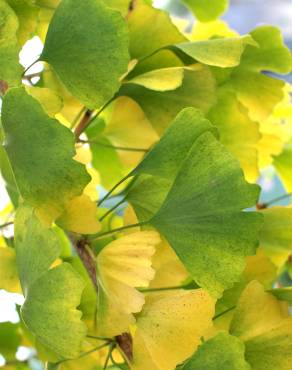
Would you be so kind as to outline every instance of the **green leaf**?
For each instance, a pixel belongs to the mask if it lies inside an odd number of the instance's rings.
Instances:
[[[16,88],[9,91],[3,99],[2,122],[5,135],[5,146],[15,177],[20,193],[25,201],[45,214],[51,220],[61,213],[69,200],[80,194],[90,179],[84,166],[72,159],[75,154],[73,133],[57,121],[48,117],[43,110],[41,106],[34,98],[27,94],[23,88]]]
[[[161,92],[150,90],[138,85],[124,85],[120,91],[120,95],[125,95],[130,97],[136,101],[141,107],[155,129],[160,134],[162,134],[169,124],[181,110],[187,107],[192,107],[200,109],[206,113],[215,102],[215,81],[208,67],[198,65],[185,71],[183,83],[177,90]]]
[[[15,245],[18,270],[21,283],[25,295],[30,285],[49,269],[52,264],[60,254],[60,244],[55,232],[43,225],[43,224],[36,215],[34,209],[28,206],[21,206],[17,211],[15,219]]]
[[[119,78],[126,72],[129,60],[128,51],[128,38],[126,24],[120,13],[106,6],[102,0],[62,0],[56,11],[50,24],[42,54],[40,58],[52,65],[57,74],[70,92],[85,105],[90,108],[96,108],[101,106],[114,96],[120,85]]]
[[[18,275],[15,252],[13,248],[0,247],[0,289],[4,289],[9,292],[14,292],[18,293],[21,292]],[[0,351],[1,353],[1,348]]]
[[[287,303],[278,301],[273,294],[265,292],[262,286],[256,281],[252,281],[246,288],[242,294],[232,320],[230,330],[231,334],[237,336],[244,341],[246,350],[245,355],[253,370],[260,370],[264,369],[269,370],[289,370],[291,367],[292,355],[291,357],[292,335],[292,319],[288,313],[288,307]]]
[[[57,113],[61,111],[63,104],[62,99],[52,90],[48,88],[43,88],[37,87],[33,86],[35,87],[26,87],[26,89],[27,93],[34,97],[35,99],[39,101],[43,108],[49,116],[54,117]]]
[[[134,170],[129,175],[139,175],[138,179],[134,183],[127,195],[127,199],[131,202],[134,207],[140,221],[148,220],[160,207],[170,187],[173,182],[182,162],[195,141],[201,134],[207,131],[217,133],[216,129],[204,117],[201,112],[193,108],[186,108],[180,112],[169,126],[160,140],[151,150]]]
[[[13,360],[14,360],[17,349],[21,342],[21,337],[19,331],[19,324],[15,324],[10,322],[1,322],[0,325],[0,354],[5,357],[6,361]]]
[[[4,81],[9,87],[19,85],[21,81],[22,68],[19,63],[18,55],[20,50],[17,40],[16,35],[19,25],[17,17],[14,12],[11,8],[4,0],[0,0],[0,20],[1,24],[0,45],[0,82]]]
[[[64,263],[48,271],[59,255],[60,251],[60,243],[58,237],[52,230],[47,228],[36,215],[34,209],[28,206],[21,206],[17,212],[15,222],[15,245],[18,270],[25,297],[25,301],[21,309],[22,318],[30,332],[34,334],[39,341],[62,358],[73,358],[79,354],[81,343],[86,333],[85,327],[81,320],[81,312],[75,309],[79,305],[84,285],[83,280],[68,264]]]
[[[76,309],[80,302],[80,298],[84,287],[84,282],[68,263],[64,263],[46,272],[37,280],[29,286],[25,302],[21,309],[21,313],[24,321],[30,331],[36,335],[39,341],[57,353],[62,358],[73,358],[79,355],[81,347],[81,342],[84,338],[86,334],[86,329],[84,323],[80,320],[81,316],[81,312]]]
[[[292,250],[292,208],[279,206],[268,208],[260,211],[264,217],[264,224],[260,232],[260,241],[261,245],[265,248],[270,249],[277,251],[285,250],[290,251]]]
[[[200,346],[191,359],[186,362],[179,370],[199,370],[203,369],[210,370],[251,370],[250,365],[245,360],[244,354],[245,350],[244,344],[237,338],[225,332],[220,332],[219,334],[205,342]]]
[[[182,0],[182,1],[193,13],[199,21],[204,22],[208,22],[214,20],[220,16],[221,14],[225,12],[228,7],[229,0]]]
[[[214,137],[211,133],[205,132],[194,143],[182,165],[172,186],[161,208],[149,222],[159,230],[168,241],[192,276],[198,285],[206,289],[214,296],[220,296],[224,290],[231,287],[234,282],[238,281],[245,264],[245,256],[254,254],[258,244],[257,235],[263,219],[257,214],[252,212],[240,212],[244,209],[250,207],[256,203],[259,191],[258,187],[247,183],[237,162],[222,145]]]
[[[257,45],[249,34],[241,37],[212,39],[208,40],[191,42],[186,42],[170,46],[170,49],[175,52],[179,51],[184,53],[195,60],[199,62],[207,65],[221,67],[221,68],[232,67],[239,65],[240,61],[246,45],[250,45],[257,46]]]

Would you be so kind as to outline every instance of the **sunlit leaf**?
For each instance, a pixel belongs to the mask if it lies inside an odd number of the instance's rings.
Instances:
[[[18,275],[17,269],[15,252],[13,248],[0,247],[0,289],[4,289],[10,292],[17,292],[15,293],[21,292]],[[1,347],[0,350],[1,353]]]
[[[146,303],[142,311],[137,320],[137,329],[134,336],[133,345],[133,369],[138,370],[147,370],[151,369],[156,370],[172,370],[180,363],[186,359],[191,355],[201,342],[201,338],[211,324],[211,320],[214,313],[214,302],[207,293],[200,289],[187,291],[179,290],[171,292],[158,293],[149,295],[146,299]]]
[[[154,276],[154,271],[151,266],[151,258],[155,252],[155,247],[160,241],[159,234],[154,231],[140,231],[124,236],[108,244],[99,254],[97,260],[97,275],[100,289],[98,301],[98,310],[97,314],[98,322],[98,331],[104,336],[111,336],[119,334],[128,330],[130,324],[135,322],[133,314],[141,311],[144,301],[144,295],[134,288],[139,287],[147,287]]]
[[[57,113],[61,111],[63,104],[62,99],[53,91],[47,88],[31,87],[26,87],[26,91],[37,100],[40,102],[43,107],[43,108],[49,116],[54,117]]]

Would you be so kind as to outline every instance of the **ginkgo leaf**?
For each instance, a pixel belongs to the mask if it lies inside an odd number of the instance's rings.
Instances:
[[[1,322],[0,325],[0,354],[5,357],[6,362],[7,361],[13,361],[15,358],[16,353],[19,346],[21,342],[21,337],[19,329],[19,324],[17,323],[5,322]],[[6,366],[4,366],[4,369],[6,370]]]
[[[132,84],[125,85],[121,88],[120,95],[125,95],[130,97],[136,101],[141,107],[155,129],[160,134],[162,134],[169,124],[181,110],[187,107],[192,107],[200,109],[204,112],[208,111],[215,102],[214,98],[215,84],[214,78],[208,68],[201,65],[197,65],[185,70],[183,84],[175,90],[171,91],[160,92],[147,89],[144,87]]]
[[[122,237],[108,244],[99,254],[97,260],[97,276],[100,290],[99,292],[97,317],[98,321],[98,329],[102,336],[113,336],[128,330],[129,326],[135,322],[133,314],[141,311],[144,301],[144,295],[134,288],[139,287],[147,287],[154,276],[154,271],[151,266],[151,258],[155,252],[155,247],[160,241],[159,234],[154,231],[140,231]]]
[[[168,68],[158,69],[141,74],[125,82],[128,83],[132,83],[143,86],[148,89],[156,91],[169,91],[177,89],[182,84],[184,76],[184,67],[170,67]]]
[[[39,7],[35,6],[35,1],[21,0],[6,0],[11,7],[14,11],[18,18],[19,26],[17,33],[17,37],[20,45],[23,45],[28,39],[32,38],[37,27],[38,23]]]
[[[289,192],[292,191],[292,169],[291,165],[292,161],[292,141],[285,145],[283,150],[281,154],[278,156],[274,158],[274,163],[275,167],[281,178],[287,191]]]
[[[98,220],[98,209],[96,203],[91,200],[88,196],[84,194],[80,196],[72,199],[67,205],[65,211],[61,215],[56,221],[57,224],[64,229],[72,231],[76,233],[87,234],[93,234],[98,232],[101,228],[100,222]]]
[[[143,308],[137,319],[137,328],[134,335],[133,342],[133,363],[132,368],[135,370],[172,370],[180,363],[189,357],[196,349],[201,342],[201,338],[209,327],[214,313],[214,301],[207,293],[200,289],[184,291],[180,289],[176,291],[152,294],[146,297],[146,303]]]
[[[238,33],[230,28],[227,23],[222,20],[214,20],[216,21],[206,22],[208,23],[197,22],[193,25],[192,32],[190,36],[191,40],[204,40],[215,37],[234,37],[238,36]]]
[[[96,108],[101,106],[114,96],[120,85],[119,77],[126,72],[129,60],[128,49],[128,35],[125,21],[119,12],[106,6],[102,0],[62,0],[51,20],[42,54],[40,58],[52,65],[61,80],[72,94],[85,105],[91,108]]]
[[[222,313],[235,307],[240,296],[242,292],[245,288],[247,284],[251,282],[252,280],[256,280],[262,284],[266,290],[271,289],[277,277],[277,273],[276,266],[274,265],[266,254],[263,248],[258,248],[256,256],[250,256],[246,258],[246,266],[243,272],[239,282],[234,284],[234,285],[231,289],[225,290],[221,299],[217,301],[216,306],[216,315],[220,315]]]
[[[75,155],[74,142],[74,136],[71,131],[55,120],[48,117],[43,110],[40,104],[22,88],[10,89],[3,99],[2,120],[5,136],[5,146],[15,177],[21,195],[27,203],[40,210],[51,220],[58,216],[63,210],[68,201],[82,193],[83,189],[90,180],[90,176],[87,173],[85,167],[71,158]],[[18,104],[14,105],[16,100]]]
[[[133,99],[126,97],[118,97],[112,105],[112,110],[108,117],[107,124],[103,132],[103,133],[111,142],[113,146],[124,148],[130,150],[117,150],[118,154],[126,168],[132,168],[138,164],[151,146],[160,139],[159,138],[153,127],[138,104]],[[97,138],[97,145],[98,143],[98,136]]]
[[[183,163],[171,188],[160,209],[149,222],[160,231],[170,244],[184,264],[198,285],[206,289],[214,296],[220,296],[224,289],[231,287],[234,282],[238,280],[244,268],[245,262],[244,256],[255,254],[258,243],[258,232],[262,222],[262,218],[254,212],[241,212],[241,210],[250,207],[256,202],[258,195],[258,187],[247,183],[237,162],[223,146],[214,137],[210,132],[205,132],[196,140]]]
[[[189,8],[198,19],[202,22],[208,22],[217,18],[223,13],[224,13],[228,6],[228,0],[215,0],[211,1],[201,0],[182,0],[183,3],[189,7]]]
[[[26,89],[27,93],[34,97],[34,98],[40,102],[43,107],[43,108],[49,116],[54,117],[57,113],[61,111],[63,104],[62,100],[54,91],[47,88],[33,87],[31,87],[27,86]]]
[[[204,64],[224,68],[237,66],[240,62],[240,60],[246,46],[247,45],[252,45],[256,47],[258,45],[249,34],[244,36],[237,37],[231,38],[222,38],[199,41],[190,42],[186,42],[174,45],[169,48],[175,52],[182,52],[197,61]]]
[[[17,268],[15,251],[12,248],[0,247],[0,289],[4,289],[10,292],[14,292],[18,293],[21,292],[21,289],[19,281]]]
[[[234,336],[232,336],[225,332],[220,332],[219,334],[205,342],[200,346],[191,359],[186,362],[179,370],[199,370],[203,369],[214,370],[251,370],[250,366],[245,359],[245,350],[244,343]]]
[[[259,370],[265,369],[270,370],[274,370],[278,369],[289,370],[291,366],[292,326],[292,319],[288,313],[288,307],[287,303],[276,299],[273,294],[265,292],[262,286],[257,282],[253,280],[246,288],[242,294],[232,320],[230,332],[244,341],[246,350],[245,355],[246,359],[250,364],[252,369]]]
[[[257,145],[260,139],[259,124],[249,118],[248,112],[242,104],[238,100],[235,93],[228,88],[222,87],[218,92],[218,100],[216,105],[212,108],[208,114],[208,117],[213,124],[219,129],[220,135],[220,140],[240,162],[242,168],[246,177],[247,181],[254,182],[256,181],[259,175],[258,160]]]
[[[164,11],[154,8],[144,0],[136,0],[133,9],[127,16],[127,21],[129,29],[130,44],[129,48],[132,59],[142,59],[143,57],[150,56],[153,52],[166,46],[186,41],[186,38],[183,36],[172,22],[168,13]],[[139,62],[132,73],[134,76],[157,69],[182,65],[181,61],[170,50],[164,50],[156,54]]]
[[[86,333],[85,325],[81,322],[81,312],[76,309],[79,304],[84,286],[83,279],[67,264],[56,265],[55,261],[60,252],[60,242],[53,230],[47,228],[36,215],[34,209],[28,206],[21,206],[17,211],[15,222],[15,247],[18,271],[25,298],[21,311],[23,320],[31,333],[33,333],[40,342],[63,358],[75,357],[79,354],[81,343]],[[57,266],[49,270],[53,263]]]
[[[16,86],[20,84],[21,80],[22,68],[19,63],[18,59],[18,55],[20,50],[16,36],[17,31],[19,26],[18,19],[16,15],[6,1],[2,0],[0,2],[1,29],[0,42],[0,79],[3,83],[7,84],[7,87]]]
[[[80,298],[84,287],[84,282],[68,263],[64,263],[46,272],[29,286],[24,304],[21,309],[22,316],[25,323],[31,332],[35,334],[39,341],[57,353],[62,358],[74,358],[80,353],[81,343],[86,334],[86,329],[84,324],[81,320],[81,312],[76,309],[80,302]]]
[[[260,211],[264,217],[264,223],[262,228],[260,232],[260,242],[263,248],[270,249],[277,251],[281,251],[285,250],[292,251],[292,208],[279,206],[275,206]]]
[[[24,205],[18,208],[15,219],[15,246],[18,270],[20,279],[24,294],[26,294],[28,287],[50,268],[50,267],[60,254],[60,243],[54,231],[45,226],[36,215],[35,209]]]

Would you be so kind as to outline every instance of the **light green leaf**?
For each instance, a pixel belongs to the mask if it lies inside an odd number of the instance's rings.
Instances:
[[[274,165],[282,180],[287,191],[290,192],[292,191],[292,165],[291,167],[292,159],[292,142],[290,142],[285,145],[283,150],[281,154],[278,156],[274,158]]]
[[[4,289],[10,292],[14,292],[18,293],[21,292],[18,275],[15,252],[13,248],[0,247],[0,289]],[[0,350],[1,353],[1,347]]]
[[[154,8],[144,0],[136,0],[132,11],[128,13],[127,20],[129,29],[130,43],[130,54],[133,59],[141,59],[152,54],[153,52],[166,46],[186,41],[186,39],[178,30],[171,20],[169,14],[161,10]],[[133,72],[134,76],[153,70],[167,67],[180,66],[182,65],[181,61],[170,51],[164,50],[138,63]]]
[[[234,282],[238,281],[245,265],[245,256],[254,254],[258,243],[257,236],[263,220],[258,214],[251,212],[240,212],[244,209],[250,207],[256,203],[259,191],[258,186],[246,183],[238,163],[229,153],[214,137],[211,133],[205,132],[195,142],[181,166],[177,176],[161,208],[150,221],[162,234],[166,238],[198,285],[206,289],[214,296],[220,296],[224,290],[231,287]]]
[[[192,107],[200,109],[206,113],[215,102],[215,80],[208,67],[198,65],[185,71],[183,83],[177,90],[161,92],[152,91],[141,86],[135,85],[124,85],[120,91],[120,95],[125,95],[130,97],[136,101],[141,107],[155,129],[160,134],[162,134],[169,124],[181,110],[187,107]]]
[[[107,7],[102,0],[62,0],[55,13],[49,27],[41,59],[51,64],[58,75],[69,91],[86,106],[90,108],[96,108],[101,106],[113,96],[120,86],[119,78],[126,72],[129,60],[128,51],[128,35],[125,21],[119,12]]]
[[[260,211],[264,217],[264,224],[260,232],[260,241],[261,245],[265,248],[274,250],[278,251],[285,250],[292,251],[292,208],[279,206],[268,208]]]
[[[255,182],[259,175],[257,145],[260,139],[259,124],[251,119],[248,114],[248,110],[241,104],[236,95],[231,89],[223,87],[218,90],[217,95],[218,98],[217,103],[208,113],[208,117],[213,124],[218,127],[220,134],[220,140],[239,161],[245,175],[245,178],[250,182]]]
[[[263,287],[257,282],[253,280],[246,288],[242,294],[232,320],[230,330],[231,334],[235,335],[245,342],[246,352],[246,359],[250,364],[253,370],[279,370],[290,370],[292,358],[291,354],[292,338],[292,319],[288,313],[288,306],[286,302],[279,302],[273,294],[265,292]]]
[[[137,76],[125,82],[127,83],[131,83],[139,85],[151,90],[158,91],[169,91],[174,90],[181,86],[183,81],[184,75],[184,67],[171,67],[167,68],[157,69]]]
[[[84,323],[80,320],[81,316],[81,312],[76,309],[80,302],[80,298],[84,287],[84,282],[68,263],[64,263],[46,272],[29,287],[25,302],[21,309],[21,313],[24,321],[31,332],[34,333],[39,341],[54,351],[62,358],[72,358],[77,357],[80,352],[81,346],[81,342],[84,338],[86,334],[86,329]]]
[[[39,101],[43,108],[49,116],[54,117],[57,113],[61,111],[63,104],[61,97],[57,95],[54,91],[48,88],[43,88],[37,87],[33,86],[35,87],[26,87],[26,89],[27,93],[34,97],[35,99]]]
[[[15,244],[17,263],[21,283],[24,293],[26,294],[28,287],[49,269],[60,253],[60,244],[55,232],[43,225],[43,224],[36,215],[34,209],[28,206],[21,206],[17,211],[15,219]]]
[[[73,133],[57,121],[48,117],[43,110],[41,106],[34,98],[27,94],[23,88],[16,88],[9,91],[3,99],[2,122],[5,134],[5,146],[16,180],[20,193],[26,202],[46,215],[50,221],[60,214],[69,200],[82,193],[83,189],[90,180],[84,166],[72,159],[75,154]]]
[[[0,82],[5,81],[1,83],[6,83],[9,87],[19,85],[21,81],[22,68],[18,61],[18,56],[20,49],[17,41],[16,34],[19,26],[17,16],[8,4],[4,0],[0,0],[0,25],[1,29],[0,40]]]
[[[284,44],[280,29],[273,26],[265,25],[257,28],[250,32],[251,37],[255,40],[259,47],[248,46],[245,50],[242,60],[242,67],[255,71],[270,71],[272,72],[286,74],[290,72],[292,68],[292,56],[288,47]]]
[[[174,45],[169,47],[176,52],[179,51],[184,53],[195,60],[199,62],[207,65],[221,67],[221,68],[232,67],[239,65],[240,61],[246,45],[250,45],[257,46],[256,42],[252,38],[249,34],[244,36],[231,38],[222,38],[191,42],[186,42]]]
[[[239,339],[224,332],[220,332],[219,334],[205,342],[200,346],[191,359],[186,362],[179,370],[200,370],[204,369],[209,370],[251,370],[250,365],[246,361],[244,356],[245,348],[243,343]]]
[[[229,0],[182,0],[182,1],[193,13],[199,21],[204,22],[208,22],[214,20],[220,16],[221,14],[225,12],[228,7]]]
[[[17,324],[9,322],[1,322],[0,325],[0,354],[5,357],[6,361],[12,360],[12,362],[15,358],[16,353],[19,345],[20,345],[21,341],[21,337],[19,331],[19,324]]]

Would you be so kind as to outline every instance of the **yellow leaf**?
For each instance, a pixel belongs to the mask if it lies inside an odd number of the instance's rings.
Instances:
[[[54,117],[57,113],[61,111],[63,107],[63,103],[61,98],[57,94],[57,93],[52,90],[48,88],[32,87],[27,87],[25,88],[27,92],[27,93],[34,97],[36,99],[40,102],[43,108],[47,113],[49,116]]]
[[[97,215],[98,209],[96,203],[91,200],[87,195],[83,194],[83,195],[73,198],[67,205],[65,210],[62,214],[56,221],[57,224],[64,229],[83,234],[92,234],[96,233],[101,230],[101,226]]]
[[[154,231],[140,231],[122,237],[108,244],[99,254],[97,260],[97,276],[99,285],[98,318],[98,329],[101,335],[106,336],[113,336],[127,330],[135,321],[132,313],[140,312],[144,303],[144,295],[134,287],[147,287],[154,276],[154,271],[151,266],[151,258],[155,251],[155,247],[160,241],[159,234]]]
[[[8,247],[0,248],[0,289],[4,289],[10,292],[17,293],[21,293],[21,289],[19,280],[18,275],[16,261],[16,257],[14,249]]]
[[[206,22],[207,23],[199,22],[195,22],[190,37],[190,39],[194,41],[205,40],[215,37],[234,37],[238,36],[238,33],[231,29],[224,21],[220,20],[214,20],[216,21]]]
[[[145,305],[137,320],[137,329],[133,341],[133,370],[174,370],[177,365],[189,357],[196,349],[201,342],[201,338],[211,325],[214,312],[214,301],[208,294],[201,289],[195,290],[182,290],[153,294],[147,296]]]
[[[104,133],[109,138],[113,145],[126,148],[145,149],[145,151],[138,152],[122,150],[118,151],[120,157],[124,164],[131,167],[137,165],[151,145],[160,139],[154,130],[151,124],[138,104],[130,98],[126,97],[120,97],[114,103],[108,125]]]

